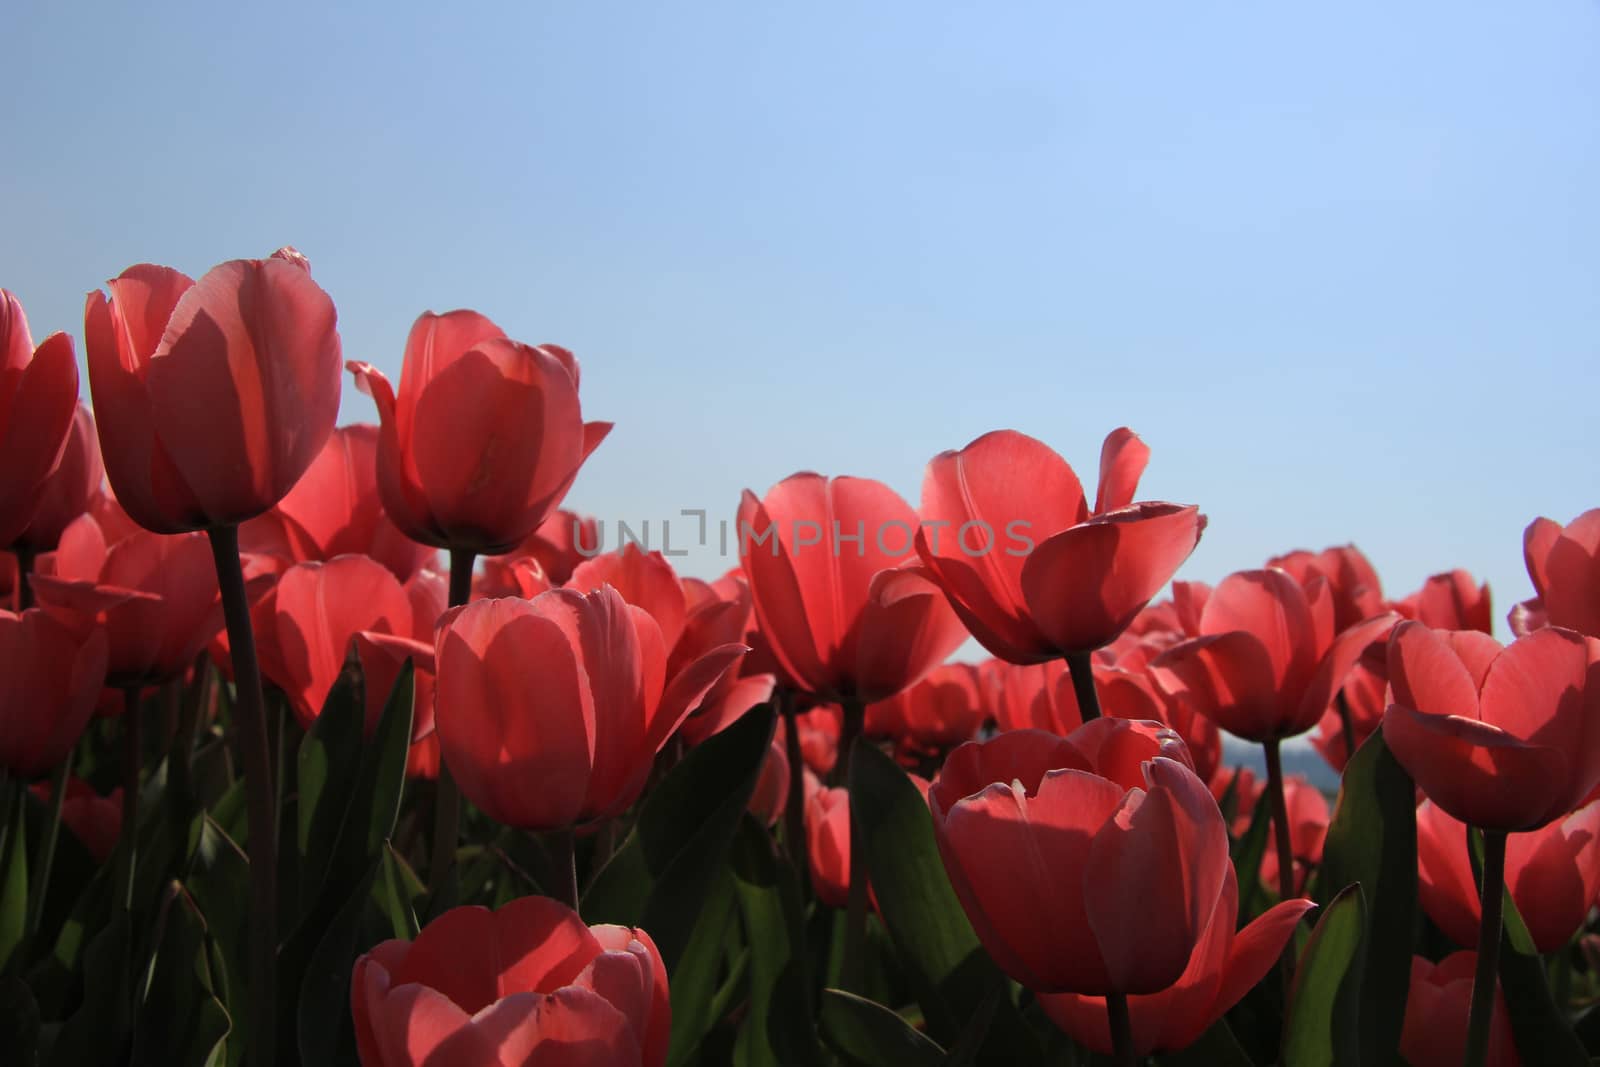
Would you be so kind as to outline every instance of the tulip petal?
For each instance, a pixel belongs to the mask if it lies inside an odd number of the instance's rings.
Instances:
[[[1093,512],[1098,514],[1125,507],[1133,502],[1139,481],[1148,463],[1151,449],[1132,430],[1124,427],[1111,431],[1102,445],[1096,501]]]

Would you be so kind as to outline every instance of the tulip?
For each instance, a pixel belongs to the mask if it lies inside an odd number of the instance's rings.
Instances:
[[[107,637],[100,629],[82,635],[37,607],[18,613],[0,610],[0,769],[26,781],[41,777],[59,765],[71,751],[91,717],[104,684],[107,656]]]
[[[1254,771],[1250,767],[1232,766],[1220,768],[1210,780],[1209,786],[1220,807],[1226,806],[1231,791],[1231,805],[1232,817],[1230,829],[1235,838],[1241,836],[1248,830],[1254,811],[1266,788],[1266,784],[1258,780]]]
[[[1067,462],[1041,442],[1011,430],[996,431],[930,461],[923,482],[917,549],[973,635],[993,654],[1014,663],[1032,663],[1064,656],[1080,657],[1113,641],[1172,577],[1197,544],[1206,521],[1196,507],[1160,502],[1132,503],[1150,451],[1133,432],[1123,427],[1108,435],[1102,448],[1099,489],[1091,512],[1076,474]]]
[[[87,511],[101,485],[104,475],[92,412],[80,402],[77,406],[61,454],[42,486],[29,525],[13,543],[13,548],[26,555],[47,552],[55,549],[68,525]]]
[[[1505,882],[1539,952],[1547,954],[1560,950],[1580,928],[1600,887],[1600,801],[1594,801],[1538,830],[1507,837]],[[1478,893],[1467,849],[1467,827],[1432,802],[1424,801],[1417,810],[1420,903],[1429,916],[1457,945],[1474,945],[1481,919]]]
[[[1381,655],[1374,661],[1373,652],[1383,653],[1383,646],[1370,647],[1348,677],[1339,693],[1341,706],[1327,710],[1318,724],[1317,732],[1310,737],[1310,743],[1335,771],[1342,773],[1348,761],[1380,725],[1387,705],[1387,685],[1386,670]]]
[[[477,554],[504,554],[530,535],[557,507],[586,459],[610,431],[611,424],[581,422],[578,362],[569,351],[554,345],[533,346],[511,341],[489,318],[460,309],[441,315],[423,312],[407,339],[398,396],[386,377],[369,364],[353,361],[348,365],[362,391],[372,395],[382,420],[376,467],[379,489],[387,514],[407,536],[422,543]]]
[[[276,795],[247,591],[238,552],[238,525],[271,509],[307,471],[333,431],[340,394],[340,344],[333,301],[312,279],[306,257],[286,247],[267,259],[229,261],[211,269],[197,282],[170,268],[141,264],[129,268],[86,300],[84,338],[105,473],[130,518],[157,534],[207,530],[222,598],[236,685],[236,707],[246,784],[251,876],[251,987],[253,1004],[270,1005],[276,1001]],[[252,1024],[250,1057],[253,1067],[272,1067],[276,1055],[274,1026]]]
[[[387,568],[367,556],[345,555],[326,562],[297,563],[284,572],[273,589],[252,607],[252,621],[258,636],[262,674],[283,691],[296,718],[303,728],[310,729],[344,668],[352,641],[360,634],[369,636],[357,646],[364,668],[382,651],[374,637],[432,638],[432,629],[421,635],[412,634],[413,605],[401,584]],[[373,683],[368,698],[377,698],[379,712],[389,689]],[[427,655],[426,644],[418,651]],[[375,717],[367,725],[375,728]]]
[[[675,649],[686,625],[687,603],[684,590],[674,569],[659,551],[643,551],[637,544],[629,543],[615,551],[586,560],[575,568],[565,586],[581,593],[594,591],[607,584],[619,593],[627,603],[646,611],[656,622],[669,656]],[[736,642],[741,634],[736,632],[728,636],[728,641]]]
[[[1157,993],[1128,997],[1132,1049],[1137,1056],[1182,1050],[1193,1044],[1271,970],[1306,912],[1315,905],[1310,900],[1296,899],[1276,904],[1236,933],[1239,888],[1231,865],[1225,871],[1223,888],[1210,920],[1183,974],[1173,985]],[[1095,1052],[1108,1055],[1113,1052],[1105,997],[1070,994],[1042,994],[1037,998],[1046,1015],[1063,1031]]]
[[[208,539],[198,531],[166,536],[134,527],[118,540],[107,538],[108,529],[90,512],[76,518],[61,536],[57,550],[40,558],[40,570],[31,581],[43,609],[83,634],[101,628],[108,639],[107,684],[116,688],[138,690],[178,679],[188,671],[199,653],[222,626],[222,612]],[[109,532],[114,536],[120,525],[109,523]]]
[[[762,765],[762,769],[748,805],[750,812],[758,817],[765,826],[772,828],[784,814],[787,806],[791,772],[782,738],[774,736]]]
[[[1294,866],[1292,884],[1296,893],[1302,892],[1311,870],[1320,864],[1325,839],[1330,822],[1330,814],[1326,798],[1302,776],[1287,776],[1284,783],[1289,832]],[[1264,852],[1258,875],[1264,885],[1280,884],[1278,855],[1271,850]]]
[[[1478,584],[1468,571],[1457,569],[1452,571],[1433,575],[1426,579],[1420,590],[1391,605],[1392,609],[1404,617],[1417,620],[1435,629],[1458,630],[1477,630],[1486,634],[1493,633],[1490,589],[1487,583]]]
[[[1434,964],[1420,956],[1413,957],[1400,1046],[1401,1055],[1410,1067],[1457,1067],[1463,1062],[1468,1046],[1469,1002],[1474,990],[1473,974],[1479,962],[1475,952],[1461,950]],[[1494,1067],[1517,1067],[1521,1062],[1515,1046],[1510,1016],[1503,993],[1496,988],[1492,1018],[1486,1031],[1486,1045],[1479,1051]]]
[[[1326,581],[1333,600],[1335,629],[1342,631],[1365,619],[1382,613],[1385,609],[1380,580],[1370,562],[1353,544],[1328,548],[1319,553],[1298,550],[1268,561],[1268,566],[1285,570],[1304,587],[1319,576]]]
[[[1468,1065],[1482,1064],[1490,1042],[1490,1018],[1501,933],[1501,916],[1509,833],[1536,830],[1574,810],[1600,781],[1600,641],[1562,628],[1541,629],[1503,648],[1493,638],[1475,631],[1435,631],[1410,620],[1395,628],[1388,645],[1388,670],[1393,697],[1383,722],[1383,736],[1397,759],[1432,802],[1453,817],[1483,829],[1484,846],[1477,970],[1474,980],[1466,1048]]]
[[[437,562],[437,551],[404,537],[384,511],[379,498],[375,469],[379,429],[367,423],[336,428],[296,486],[270,511],[244,524],[239,531],[243,551],[273,554],[290,562],[324,561],[346,554],[369,555],[390,569],[401,582]]]
[[[551,513],[519,544],[503,555],[485,559],[486,569],[506,565],[521,559],[533,558],[552,585],[565,585],[575,569],[587,559],[592,558],[601,551],[602,530],[596,520],[565,509],[559,509]]]
[[[146,264],[133,266],[88,297],[85,310],[87,360],[105,469],[121,505],[137,523],[160,534],[235,526],[274,507],[305,473],[331,434],[339,402],[340,344],[333,302],[305,269],[282,254],[269,259],[228,261],[210,270],[197,283],[173,269]]]
[[[811,884],[819,902],[830,907],[843,908],[847,906],[851,869],[851,819],[849,793],[845,788],[824,788],[817,789],[806,801],[805,817]]]
[[[737,662],[745,647],[734,643],[713,649],[668,679],[661,629],[645,611],[628,606],[614,589],[605,586],[590,595],[557,588],[528,601],[508,598],[478,601],[445,614],[436,636],[436,727],[444,760],[466,796],[498,822],[528,830],[563,830],[619,815],[637,799],[657,753],[701,695]]]
[[[1600,507],[1584,512],[1565,527],[1541,516],[1528,526],[1524,538],[1525,565],[1537,595],[1513,609],[1510,618],[1511,628],[1519,636],[1545,626],[1565,627],[1593,637],[1600,637]]]
[[[530,1063],[606,1065],[610,1067],[662,1067],[670,1040],[671,1010],[666,970],[652,939],[640,929],[609,925],[585,926],[575,911],[545,897],[524,897],[492,911],[479,906],[454,907],[426,925],[414,941],[388,940],[358,958],[352,974],[351,1003],[360,1062],[366,1067],[501,1067]]]
[[[63,451],[78,407],[78,370],[71,339],[64,333],[51,334],[35,350],[20,301],[10,292],[0,288],[0,455],[6,458],[0,466],[0,547],[13,545],[30,526],[49,477]]]
[[[109,795],[101,796],[83,779],[72,777],[66,780],[60,812],[60,819],[83,845],[97,863],[104,864],[111,855],[119,838],[122,818],[122,788],[113,789]],[[31,789],[41,802],[53,804],[54,795],[51,783],[38,782]]]
[[[893,739],[908,758],[939,754],[974,737],[987,714],[980,696],[977,668],[969,664],[951,663],[936,668],[919,682],[887,700],[871,706],[866,711],[864,732],[871,736],[884,736]]]

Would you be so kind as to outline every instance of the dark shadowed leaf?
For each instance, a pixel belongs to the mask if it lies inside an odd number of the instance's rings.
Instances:
[[[849,1062],[865,1067],[938,1067],[945,1062],[945,1052],[941,1047],[886,1006],[848,992],[836,989],[824,989],[822,996],[820,1019],[822,1035],[831,1047]]]
[[[1366,908],[1360,885],[1352,883],[1324,907],[1299,962],[1291,989],[1284,1027],[1282,1063],[1286,1067],[1353,1067],[1360,1062],[1357,1024],[1366,922]]]

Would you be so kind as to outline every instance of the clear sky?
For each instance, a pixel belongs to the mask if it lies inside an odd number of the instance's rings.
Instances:
[[[1211,580],[1289,548],[1355,540],[1399,595],[1431,572],[1461,565],[1493,580],[1497,617],[1528,592],[1519,535],[1535,514],[1566,521],[1600,500],[1600,2],[952,4],[920,0],[772,3],[82,5],[10,0],[0,21],[0,283],[21,295],[37,334],[80,327],[84,291],[145,259],[199,273],[215,262],[297,244],[337,303],[346,353],[397,374],[404,335],[418,311],[474,306],[522,340],[561,342],[582,358],[585,415],[618,423],[568,500],[609,520],[657,518],[700,506],[731,516],[739,494],[802,468],[885,479],[914,502],[927,458],[1007,425],[1048,440],[1092,480],[1101,436],[1127,423],[1155,450],[1142,496],[1200,503],[1212,525],[1183,575]],[[342,421],[375,419],[370,402],[347,386]],[[698,556],[684,570],[716,574],[724,561]]]

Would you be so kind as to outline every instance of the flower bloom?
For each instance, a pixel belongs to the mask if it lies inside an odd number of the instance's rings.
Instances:
[[[586,926],[573,910],[547,897],[524,897],[492,911],[479,905],[452,908],[425,926],[414,941],[385,940],[358,959],[353,970],[351,1000],[359,1057],[364,1067],[507,1067],[529,1063],[614,1065],[618,1067],[661,1067],[670,1041],[671,1011],[667,976],[659,952],[644,930],[612,925]]]
[[[54,550],[69,523],[86,512],[102,483],[104,476],[93,415],[81,401],[77,406],[60,456],[41,487],[29,525],[13,542],[13,546],[36,553]]]
[[[1385,609],[1380,580],[1370,562],[1354,545],[1333,546],[1315,554],[1305,550],[1297,550],[1269,560],[1267,566],[1285,570],[1304,587],[1318,576],[1327,581],[1333,601],[1335,630],[1341,631],[1362,620],[1382,613]]]
[[[1410,620],[1396,627],[1388,644],[1388,671],[1393,697],[1383,722],[1384,739],[1415,782],[1434,803],[1459,820],[1487,830],[1534,831],[1574,810],[1600,781],[1600,641],[1563,629],[1541,629],[1503,648],[1493,638],[1475,631],[1435,631]]]
[[[1474,951],[1455,952],[1436,964],[1414,955],[1400,1046],[1402,1057],[1412,1067],[1456,1067],[1464,1061],[1473,982],[1478,957]],[[1510,1018],[1503,992],[1497,985],[1491,1018],[1486,1063],[1502,1067],[1517,1067],[1521,1063],[1514,1042]]]
[[[466,797],[500,823],[525,829],[558,829],[622,813],[639,795],[657,752],[703,695],[742,655],[746,646],[731,643],[711,649],[668,679],[667,654],[659,627],[647,611],[629,606],[615,590],[605,587],[586,595],[562,588],[528,600],[506,598],[477,601],[446,613],[436,633],[436,729],[444,759]]]
[[[541,571],[552,585],[564,585],[578,566],[601,552],[603,532],[601,526],[594,518],[580,515],[569,510],[560,509],[553,512],[544,520],[520,543],[499,557],[486,557],[484,563],[486,576],[495,569],[528,558],[536,559]]]
[[[76,359],[70,337],[60,332],[48,336],[35,350],[20,301],[8,291],[0,288],[0,455],[6,458],[0,466],[0,547],[12,545],[29,526],[48,477],[60,457],[77,409],[79,384]]]
[[[1417,620],[1435,629],[1460,630],[1477,630],[1486,634],[1492,633],[1493,626],[1490,589],[1487,582],[1480,584],[1465,570],[1458,569],[1429,576],[1418,591],[1391,605],[1392,609],[1404,617]]]
[[[353,361],[348,365],[361,389],[374,397],[382,421],[376,469],[380,494],[389,516],[406,535],[425,544],[491,554],[506,553],[528,537],[554,510],[572,484],[582,463],[610,431],[611,423],[583,423],[580,410],[578,361],[568,350],[554,345],[531,346],[510,340],[492,321],[474,311],[459,310],[440,315],[425,311],[415,323],[407,340],[398,395],[383,374],[367,363]]]
[[[936,668],[919,682],[896,695],[867,709],[865,731],[870,736],[891,737],[903,752],[913,755],[926,753],[937,754],[974,737],[987,714],[980,694],[977,668],[971,664],[949,663]]]
[[[1309,872],[1320,863],[1325,839],[1330,822],[1330,814],[1326,799],[1303,775],[1285,776],[1284,788],[1294,868],[1294,883],[1297,892],[1303,891]],[[1265,849],[1258,874],[1263,885],[1274,886],[1278,884],[1278,857],[1275,849]],[[1275,840],[1270,831],[1267,840]]]
[[[950,756],[928,795],[936,836],[947,872],[979,939],[1005,973],[1036,993],[1153,994],[1168,990],[1183,978],[1214,920],[1231,871],[1226,828],[1216,802],[1190,768],[1187,750],[1174,732],[1156,723],[1101,717],[1063,738],[1036,731],[1012,731],[985,742],[964,744]],[[1274,957],[1293,928],[1290,922],[1268,951]]]
[[[93,713],[104,685],[107,651],[106,633],[96,628],[85,637],[37,607],[18,614],[0,610],[0,768],[24,780],[40,777],[55,768],[72,750]]]
[[[203,533],[157,534],[128,523],[103,522],[87,512],[68,525],[56,550],[42,557],[32,583],[40,606],[82,634],[101,628],[108,638],[107,684],[119,687],[156,685],[179,678],[191,667],[197,655],[222,627],[222,611],[210,547]],[[108,539],[120,530],[126,534],[117,540]]]
[[[86,782],[76,777],[69,777],[61,807],[61,820],[97,862],[103,864],[111,855],[119,838],[122,818],[122,787],[117,787],[107,796],[101,796]],[[30,787],[35,796],[47,806],[51,800],[51,783],[39,782]]]
[[[437,549],[414,542],[401,533],[384,511],[379,498],[376,475],[378,428],[369,424],[356,424],[337,428],[294,488],[270,511],[242,525],[239,535],[242,551],[271,554],[289,562],[324,561],[346,554],[369,555],[390,569],[402,581],[437,562]]]
[[[1505,883],[1540,953],[1559,951],[1582,925],[1600,887],[1600,801],[1595,801],[1535,831],[1510,835],[1506,844]],[[1431,919],[1458,945],[1476,946],[1481,915],[1480,899],[1466,847],[1467,828],[1436,805],[1425,801],[1417,809],[1420,902]]]
[[[1568,628],[1590,636],[1600,637],[1600,507],[1583,513],[1565,527],[1541,516],[1526,528],[1524,539],[1525,564],[1537,596],[1513,608],[1510,618],[1512,629],[1518,636],[1547,625]]]
[[[905,560],[918,521],[914,512],[890,488],[872,480],[799,473],[775,485],[763,499],[746,490],[738,511],[740,557],[753,597],[755,614],[773,656],[792,685],[825,700],[870,703],[882,700],[919,680],[949,655],[967,635],[927,570]]]
[[[942,453],[929,462],[923,484],[916,548],[969,630],[991,653],[1011,662],[1030,663],[1100,648],[1115,639],[1169,580],[1197,545],[1206,521],[1196,507],[1160,502],[1132,503],[1150,451],[1135,434],[1123,427],[1107,436],[1102,451],[1098,492],[1092,512],[1072,466],[1043,443],[1012,430],[994,431],[960,449]]]
[[[1332,594],[1326,580],[1317,575],[1304,588],[1284,570],[1272,568],[1234,573],[1219,583],[1207,600],[1199,622],[1200,635],[1170,648],[1150,665],[1164,689],[1185,696],[1224,729],[1244,739],[1259,742],[1302,734],[1318,723],[1366,647],[1383,637],[1396,621],[1394,615],[1379,615],[1337,632]]]
[[[340,394],[340,343],[334,306],[297,253],[285,248],[267,259],[229,261],[211,269],[197,283],[173,269],[146,264],[132,266],[87,298],[85,316],[87,360],[105,470],[123,508],[139,524],[160,534],[233,525],[262,514],[284,497],[310,466],[333,430]]]
[[[810,878],[818,900],[828,906],[842,909],[847,904],[851,865],[851,836],[849,792],[843,788],[821,787],[806,799],[805,821]]]

